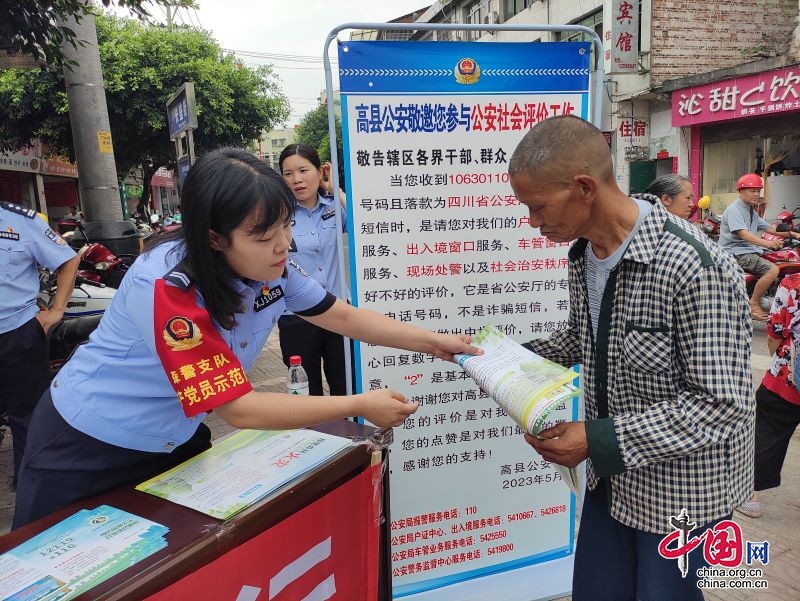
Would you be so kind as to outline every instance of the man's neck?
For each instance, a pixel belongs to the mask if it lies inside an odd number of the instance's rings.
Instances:
[[[598,259],[605,259],[615,252],[622,244],[633,229],[639,216],[639,208],[635,201],[624,195],[619,195],[605,203],[597,203],[597,215],[593,215],[593,223],[598,224],[585,237],[591,242],[593,252]]]

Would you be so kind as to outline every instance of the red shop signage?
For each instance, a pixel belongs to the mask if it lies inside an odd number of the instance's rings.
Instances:
[[[800,67],[787,68],[683,89],[672,92],[672,125],[677,127],[759,116],[773,115],[791,111],[800,111]]]
[[[332,598],[356,601],[371,601],[377,598],[379,543],[380,465],[368,469],[305,508],[203,567],[148,598],[147,601],[184,601],[188,599],[208,599],[233,600],[243,598],[255,601],[294,601],[307,598]]]

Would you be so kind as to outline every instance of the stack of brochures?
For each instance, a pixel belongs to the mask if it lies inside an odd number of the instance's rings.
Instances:
[[[103,505],[91,510],[82,510],[0,556],[0,598],[8,601],[65,600],[72,599],[165,547],[167,527],[113,507]]]
[[[149,493],[220,519],[227,519],[264,498],[285,484],[297,478],[353,444],[349,439],[311,430],[264,431],[260,430],[239,430],[216,442],[212,448],[166,472],[137,486],[138,490]]]
[[[509,416],[527,432],[535,436],[541,431],[551,411],[580,394],[580,390],[571,383],[578,377],[575,371],[545,359],[514,341],[495,328],[487,325],[474,336],[473,345],[483,350],[483,355],[457,355],[456,360],[469,376],[507,412]],[[579,491],[579,477],[576,469],[554,464],[561,477],[577,496]]]

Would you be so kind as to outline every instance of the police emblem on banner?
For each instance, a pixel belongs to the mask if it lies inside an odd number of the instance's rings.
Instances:
[[[176,316],[168,320],[163,332],[163,338],[172,351],[181,351],[193,349],[202,343],[202,333],[195,323],[186,317]]]
[[[471,58],[463,58],[458,61],[454,70],[454,74],[457,82],[461,84],[473,84],[478,81],[480,74],[480,68],[475,60]]]

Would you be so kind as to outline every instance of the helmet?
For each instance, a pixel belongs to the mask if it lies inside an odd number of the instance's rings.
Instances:
[[[707,210],[710,206],[710,197],[707,195],[700,198],[697,203],[698,208],[702,210]]]
[[[159,214],[155,213],[154,213],[150,215],[150,222],[151,224],[155,224],[159,221],[160,217]]]
[[[738,191],[744,188],[755,188],[760,189],[764,188],[762,178],[757,174],[753,173],[749,173],[741,176],[737,182],[736,189]]]

